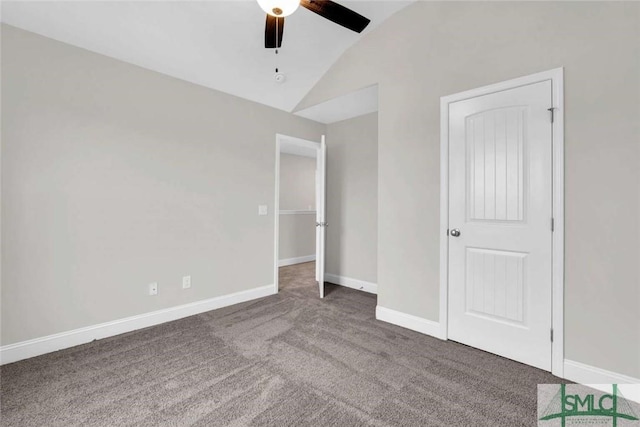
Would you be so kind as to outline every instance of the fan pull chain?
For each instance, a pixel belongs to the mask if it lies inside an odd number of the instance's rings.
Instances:
[[[278,48],[279,42],[278,38],[279,32],[278,23],[279,25],[279,20],[276,16],[275,22],[276,20],[275,31],[275,36],[276,42],[275,46],[276,46],[275,52],[276,58],[276,66],[275,71],[276,75],[279,71],[278,68]]]

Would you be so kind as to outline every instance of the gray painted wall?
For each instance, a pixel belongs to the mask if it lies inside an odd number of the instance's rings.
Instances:
[[[379,164],[378,281],[379,305],[438,322],[439,278],[440,104],[441,96],[553,68],[565,66],[565,197],[566,213],[565,358],[640,378],[640,4],[631,2],[418,2],[399,12],[348,50],[298,106],[303,108],[372,84],[379,83]]]
[[[178,80],[2,24],[2,291],[2,341],[3,345],[262,286],[273,284],[275,133],[280,133],[318,141],[326,126],[287,113]],[[192,275],[192,289],[181,290],[181,276]],[[147,284],[157,281],[160,294],[147,296]],[[269,204],[269,216],[257,216],[257,205]]]
[[[316,216],[309,214],[298,214],[296,215],[280,215],[279,230],[279,247],[278,254],[280,260],[310,256],[315,256],[316,252],[316,236],[315,231]]]
[[[316,159],[309,157],[282,153],[280,157],[280,210],[315,210],[315,185]]]
[[[377,112],[363,116],[327,125],[327,148],[328,152],[327,171],[327,221],[330,225],[327,229],[327,252],[326,269],[327,273],[377,283],[377,209],[378,129]]]
[[[280,157],[280,210],[315,210],[315,184],[316,158],[287,154],[282,153]],[[286,214],[280,215],[279,230],[279,260],[315,255],[315,219],[315,214]]]

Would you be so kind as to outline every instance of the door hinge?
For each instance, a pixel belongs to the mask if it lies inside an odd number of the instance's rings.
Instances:
[[[551,218],[551,231],[554,232],[555,228],[555,222],[554,218]]]
[[[554,107],[550,107],[552,108],[548,108],[548,112],[549,110],[551,114],[551,121],[553,124],[554,120],[554,112],[556,108]]]
[[[552,343],[554,340],[554,333],[553,329],[550,329],[550,339]]]

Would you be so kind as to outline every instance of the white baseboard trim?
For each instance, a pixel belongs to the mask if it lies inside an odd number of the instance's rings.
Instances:
[[[90,342],[97,339],[101,339],[179,319],[193,315],[267,296],[274,294],[274,285],[268,285],[226,295],[138,315],[47,336],[0,347],[0,364],[6,364],[67,348]]]
[[[428,335],[441,339],[446,339],[446,337],[442,337],[440,323],[418,317],[383,307],[378,305],[376,308],[376,319]]]
[[[617,373],[566,359],[564,361],[564,378],[577,383],[584,384],[640,384],[640,379]]]
[[[364,281],[343,276],[325,273],[325,281],[331,283],[355,289],[374,294],[377,294],[377,284],[375,283]]]
[[[279,260],[278,264],[279,266],[280,267],[292,265],[302,263],[308,262],[315,261],[316,257],[314,253],[313,255],[310,255],[298,257],[283,259]]]

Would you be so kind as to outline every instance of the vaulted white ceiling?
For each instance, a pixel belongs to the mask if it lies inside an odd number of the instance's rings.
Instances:
[[[64,42],[181,79],[290,112],[345,50],[395,12],[408,5],[410,1],[338,1],[342,4],[369,18],[372,22],[361,35],[337,25],[303,8],[286,18],[282,47],[277,58],[273,50],[264,48],[265,14],[254,0],[236,0],[232,1],[31,1],[2,1],[1,19],[5,23]],[[276,83],[274,77],[276,64],[287,80],[282,84]]]

